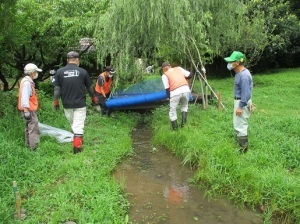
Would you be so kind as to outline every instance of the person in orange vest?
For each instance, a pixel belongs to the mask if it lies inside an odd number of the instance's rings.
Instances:
[[[171,121],[171,126],[173,130],[178,130],[177,117],[177,109],[179,102],[182,114],[181,128],[182,126],[183,128],[187,121],[188,106],[189,96],[191,92],[187,80],[192,77],[192,73],[180,67],[174,67],[173,69],[169,62],[163,62],[162,65],[163,74],[162,75],[162,80],[167,96],[170,100],[170,106],[169,117]]]
[[[25,122],[25,138],[26,146],[33,150],[36,148],[40,141],[40,133],[38,123],[37,111],[38,107],[38,101],[35,88],[35,84],[33,80],[38,78],[38,72],[42,72],[42,69],[38,68],[35,64],[29,63],[24,67],[24,71],[25,77],[21,81],[19,86],[18,103],[18,108],[21,112],[21,114]]]
[[[113,75],[115,72],[115,70],[110,66],[106,66],[104,72],[100,74],[97,80],[95,88],[96,95],[98,98],[99,105],[96,106],[96,108],[99,112],[101,107],[101,112],[102,116],[106,116],[104,115],[110,116],[112,110],[106,107],[106,100],[109,98],[111,90],[111,86],[113,81]]]

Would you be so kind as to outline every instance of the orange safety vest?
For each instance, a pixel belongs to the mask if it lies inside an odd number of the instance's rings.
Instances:
[[[24,77],[21,81],[19,89],[18,105],[18,109],[22,111],[25,109],[21,106],[22,93],[23,87],[23,85],[25,81],[29,81],[31,85],[32,94],[29,98],[29,110],[32,111],[36,111],[38,108],[38,100],[36,94],[35,88],[34,86],[34,82],[26,77]]]
[[[103,88],[105,94],[108,94],[110,92],[110,88],[112,83],[112,78],[109,78],[107,82],[104,74],[104,72],[100,74],[99,77],[101,76],[103,80],[103,86],[101,86],[103,87],[99,86],[98,81],[99,80],[97,80],[95,88],[95,91],[101,94],[102,94],[101,89],[102,88]]]
[[[168,78],[169,81],[170,91],[172,91],[182,86],[187,85],[188,85],[188,83],[184,75],[181,70],[177,67],[174,67],[165,72],[165,74]]]

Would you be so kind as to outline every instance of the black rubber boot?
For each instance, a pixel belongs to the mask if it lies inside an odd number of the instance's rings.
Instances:
[[[81,148],[74,147],[73,149],[73,153],[76,154],[81,152],[82,151]]]
[[[177,120],[173,120],[175,121],[171,121],[171,124],[172,130],[177,130],[178,128]]]
[[[246,153],[248,149],[248,136],[240,136],[238,137],[238,141],[240,148],[240,152],[242,153]]]
[[[182,112],[182,118],[181,127],[185,127],[184,126],[187,122],[187,112]]]

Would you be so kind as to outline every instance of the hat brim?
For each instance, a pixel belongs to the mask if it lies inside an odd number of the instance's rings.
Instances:
[[[38,72],[42,72],[42,69],[37,68],[36,71]]]
[[[108,71],[112,74],[114,74],[116,72],[114,71]]]
[[[223,59],[227,62],[233,62],[237,60],[235,60],[230,57],[227,57]]]

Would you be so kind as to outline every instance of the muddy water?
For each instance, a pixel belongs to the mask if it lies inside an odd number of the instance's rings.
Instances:
[[[133,144],[135,154],[118,166],[114,176],[124,186],[126,194],[131,206],[129,213],[129,223],[140,224],[148,223],[181,224],[199,223],[204,224],[259,224],[263,222],[258,213],[251,210],[237,208],[228,200],[221,198],[217,198],[209,200],[204,196],[204,192],[191,185],[188,180],[192,177],[194,172],[188,167],[182,166],[181,161],[173,156],[169,151],[159,148],[154,148],[151,144],[151,132],[147,129],[145,125],[141,124],[132,132]]]

